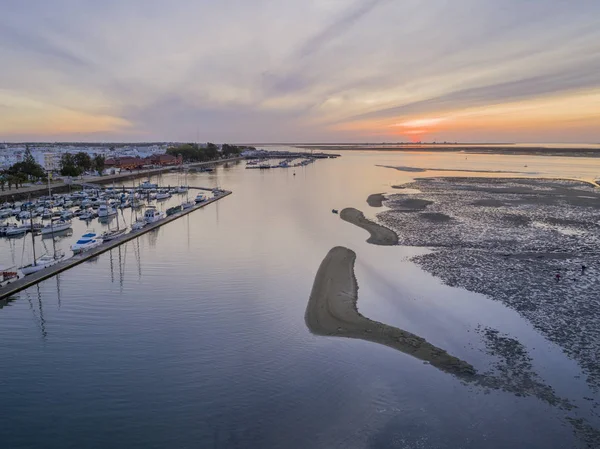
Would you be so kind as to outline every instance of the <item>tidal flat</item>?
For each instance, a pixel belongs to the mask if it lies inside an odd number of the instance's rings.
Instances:
[[[383,204],[390,209],[378,214],[378,219],[386,226],[396,231],[401,245],[432,247],[431,253],[414,257],[413,261],[449,285],[484,294],[516,310],[547,338],[561,347],[568,356],[578,362],[587,376],[587,383],[597,392],[600,387],[600,324],[597,319],[600,309],[600,225],[598,218],[600,207],[600,190],[579,181],[538,179],[461,178],[418,179],[404,187],[417,190],[421,193],[391,194]]]

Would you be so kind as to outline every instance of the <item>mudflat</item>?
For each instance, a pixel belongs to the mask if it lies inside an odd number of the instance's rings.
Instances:
[[[385,198],[384,194],[380,193],[376,193],[378,194],[371,194],[367,199],[367,203],[372,207],[382,207],[382,203],[385,199]]]

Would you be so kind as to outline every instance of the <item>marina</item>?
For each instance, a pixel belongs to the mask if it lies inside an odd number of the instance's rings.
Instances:
[[[0,300],[8,297],[20,291],[28,288],[46,279],[80,264],[128,241],[136,238],[159,227],[169,223],[183,216],[202,208],[219,200],[231,194],[230,191],[221,190],[213,198],[198,202],[192,207],[180,211],[169,216],[151,215],[147,225],[140,229],[132,230],[108,241],[104,241],[90,250],[79,252],[72,257],[50,265],[45,269],[37,271],[31,275],[11,282],[0,288]]]

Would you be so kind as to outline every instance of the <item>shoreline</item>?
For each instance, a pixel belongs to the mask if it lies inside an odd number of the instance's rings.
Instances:
[[[367,242],[372,244],[386,246],[394,246],[398,244],[398,236],[395,232],[388,228],[378,224],[366,218],[362,212],[354,208],[345,208],[340,213],[340,218],[369,232],[370,236]]]
[[[439,145],[427,144],[422,145],[412,144],[403,145],[385,146],[377,145],[350,145],[346,146],[340,145],[316,145],[312,146],[308,145],[294,145],[295,148],[310,150],[327,151],[382,151],[387,152],[391,151],[402,152],[429,152],[473,154],[502,155],[529,156],[548,156],[571,157],[600,157],[600,148],[581,147],[577,148],[561,147],[546,147],[542,146],[530,147],[520,147],[503,145],[493,146],[461,144],[451,145],[437,144]]]

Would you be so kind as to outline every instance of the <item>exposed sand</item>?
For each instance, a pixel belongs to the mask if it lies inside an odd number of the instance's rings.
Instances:
[[[354,266],[356,255],[352,250],[344,247],[334,247],[327,255],[319,267],[305,314],[305,321],[310,331],[315,334],[360,339],[385,345],[429,363],[442,371],[462,377],[472,375],[476,372],[471,365],[430,344],[424,339],[406,331],[371,320],[361,315],[357,310],[358,288],[354,272]]]
[[[370,238],[366,241],[372,244],[390,246],[398,244],[398,237],[395,232],[370,220],[366,219],[361,211],[353,208],[346,208],[341,211],[340,216],[342,219],[366,230],[370,233]]]
[[[382,207],[382,203],[385,199],[385,198],[384,194],[380,193],[376,193],[378,194],[373,194],[368,197],[367,199],[367,203],[372,207]]]
[[[487,389],[502,390],[520,396],[534,396],[549,404],[569,411],[573,407],[568,401],[557,396],[552,388],[544,383],[534,371],[525,348],[518,342],[492,329],[483,329],[489,351],[497,360],[494,372],[478,373],[471,364],[448,354],[445,350],[432,345],[422,338],[409,332],[366,318],[357,311],[358,286],[354,271],[356,253],[346,247],[336,247],[331,249],[321,264],[317,272],[305,314],[306,325],[313,334],[320,335],[359,339],[387,346],[426,362],[442,371],[460,378],[462,382]]]

